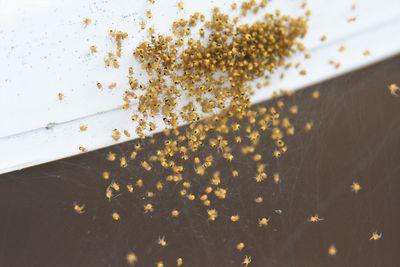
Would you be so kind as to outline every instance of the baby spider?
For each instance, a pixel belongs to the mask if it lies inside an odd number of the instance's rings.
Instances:
[[[113,212],[112,215],[113,220],[118,221],[120,219],[120,215],[116,212]]]
[[[146,161],[142,161],[141,163],[142,169],[143,167],[146,171],[150,171],[152,168],[152,166]]]
[[[152,18],[152,14],[151,10],[147,10],[146,13],[147,18],[151,19]]]
[[[134,190],[134,188],[132,184],[127,184],[126,187],[129,193],[132,193]]]
[[[96,53],[97,51],[97,47],[95,45],[91,45],[90,48],[90,52],[92,53]]]
[[[62,101],[64,98],[64,94],[62,93],[58,93],[57,97],[59,101]]]
[[[140,24],[141,31],[142,30],[144,30],[146,26],[146,22],[145,21],[141,21]]]
[[[110,177],[110,173],[108,171],[104,171],[102,174],[104,180],[108,180]]]
[[[167,245],[167,243],[164,236],[160,237],[158,239],[158,244],[163,247],[166,247]]]
[[[242,138],[239,136],[235,136],[234,141],[237,143],[241,143],[242,142]]]
[[[351,192],[358,193],[362,188],[360,184],[361,183],[355,182],[354,181],[350,187],[351,187]]]
[[[382,233],[378,233],[376,230],[375,232],[373,232],[369,240],[373,241],[377,241],[377,240],[381,239],[382,235]]]
[[[87,130],[88,128],[89,127],[85,124],[81,124],[83,125],[80,125],[79,129],[81,130],[79,131],[83,131],[82,132]]]
[[[236,249],[240,251],[243,250],[244,246],[245,248],[245,244],[242,242],[241,242],[236,245]]]
[[[239,217],[240,219],[239,215],[232,215],[230,218],[232,222],[236,222],[239,221]]]
[[[251,257],[250,257],[246,255],[242,263],[242,265],[244,265],[246,267],[251,263]]]
[[[281,157],[281,152],[279,150],[275,150],[273,153],[273,156],[278,159],[279,158]]]
[[[120,189],[120,187],[118,183],[114,181],[109,185],[109,188],[111,188],[115,190],[115,191],[119,191]]]
[[[140,188],[143,187],[143,180],[142,179],[138,179],[136,183],[136,186]]]
[[[108,87],[110,90],[115,89],[117,87],[117,83],[114,82],[110,84],[109,83]]]
[[[264,172],[260,172],[262,173],[258,173],[255,177],[255,181],[259,183],[260,182],[264,181],[267,177],[267,174]]]
[[[132,252],[128,253],[126,256],[126,260],[128,264],[132,266],[135,265],[135,264],[138,260],[137,255]]]
[[[135,151],[137,151],[141,150],[141,144],[139,143],[135,143],[134,146]]]
[[[84,209],[85,208],[85,204],[80,205],[75,202],[73,202],[73,208],[76,213],[81,214],[85,212]]]
[[[275,184],[279,184],[281,180],[279,173],[274,173],[273,176],[273,180]]]
[[[399,96],[398,93],[399,91],[400,93],[400,87],[398,86],[396,85],[398,84],[393,83],[389,85],[388,88],[390,92],[390,94],[394,95],[395,96]]]
[[[240,124],[239,123],[235,123],[231,125],[232,130],[235,131],[239,131],[240,129]]]
[[[270,218],[268,218],[268,219],[264,217],[265,218],[258,219],[259,225],[260,227],[267,226],[268,226],[268,225]]]
[[[128,165],[125,157],[121,157],[120,160],[120,167],[122,168],[126,168],[127,166]]]
[[[116,158],[116,154],[111,152],[110,151],[107,155],[107,160],[112,161],[114,161]]]
[[[257,204],[261,204],[263,201],[263,197],[259,196],[254,199],[254,200]]]
[[[312,97],[312,98],[317,99],[320,97],[320,92],[316,90],[314,92],[313,90]]]
[[[307,122],[304,127],[305,131],[310,131],[311,130],[313,126],[313,122]]]
[[[314,223],[318,223],[320,221],[324,220],[323,218],[319,218],[318,214],[317,214],[310,216],[308,219],[308,221]]]
[[[194,170],[197,174],[202,176],[203,175],[205,174],[206,170],[206,168],[202,165],[198,165],[200,166],[196,166],[194,169]]]
[[[91,24],[92,22],[93,21],[89,18],[85,18],[83,21],[84,27],[85,27]]]
[[[111,199],[113,195],[112,190],[109,188],[107,188],[106,191],[106,199],[107,197],[108,201],[111,201]]]
[[[333,244],[329,246],[328,251],[328,255],[333,256],[335,256],[337,254],[337,250],[335,246],[335,244],[334,246]]]
[[[153,212],[154,210],[152,204],[148,203],[149,204],[144,205],[144,213]]]
[[[172,210],[171,212],[171,216],[174,217],[178,217],[179,215],[179,211],[177,210]]]

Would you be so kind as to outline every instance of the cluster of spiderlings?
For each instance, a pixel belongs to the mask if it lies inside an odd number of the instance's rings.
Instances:
[[[135,118],[138,122],[136,133],[144,139],[144,130],[155,130],[155,125],[150,123],[152,118],[161,114],[167,127],[176,128],[180,122],[194,123],[205,117],[221,112],[234,116],[243,117],[250,105],[250,97],[253,91],[248,82],[264,77],[273,72],[277,68],[285,64],[285,60],[298,50],[304,50],[303,45],[297,40],[305,35],[308,23],[304,17],[294,18],[286,16],[281,16],[279,10],[274,14],[265,14],[263,20],[250,24],[238,24],[238,19],[231,20],[228,15],[222,14],[218,8],[214,8],[211,21],[206,21],[204,15],[196,13],[191,16],[189,20],[181,19],[173,23],[174,37],[161,35],[157,36],[152,35],[149,40],[138,45],[134,52],[135,57],[149,76],[148,84],[142,84],[130,74],[129,79],[130,90],[126,91],[124,99],[125,103],[124,108],[129,109],[132,100],[138,100],[137,111],[140,116]],[[192,28],[202,23],[199,40],[190,37]],[[251,1],[241,6],[244,11],[256,5],[255,1]]]
[[[121,57],[122,51],[122,41],[128,37],[128,34],[124,32],[120,31],[116,31],[110,30],[109,35],[115,42],[117,48],[115,53],[113,52],[109,52],[108,55],[105,60],[105,64],[107,67],[112,66],[115,68],[119,68],[119,63],[117,58]]]
[[[165,188],[174,191],[186,201],[203,204],[205,217],[212,223],[221,217],[220,208],[225,201],[229,201],[230,191],[228,180],[237,177],[245,179],[234,166],[237,153],[249,157],[254,165],[248,167],[256,172],[249,180],[259,185],[268,178],[267,161],[258,149],[262,137],[272,140],[271,158],[279,159],[288,149],[283,137],[295,135],[295,127],[288,116],[279,115],[284,111],[292,116],[297,114],[298,106],[286,106],[283,100],[277,100],[274,106],[252,108],[250,100],[253,90],[249,83],[260,78],[266,78],[280,66],[290,66],[284,61],[297,51],[303,51],[304,47],[299,41],[307,32],[307,19],[303,17],[294,18],[281,16],[279,10],[272,14],[264,14],[263,19],[252,24],[239,24],[240,16],[247,16],[249,11],[256,13],[266,5],[266,1],[257,2],[252,0],[241,5],[241,15],[232,19],[217,8],[213,9],[211,20],[207,20],[203,14],[195,13],[188,20],[182,19],[174,22],[172,26],[173,36],[151,35],[149,40],[139,44],[133,54],[148,76],[148,82],[143,84],[133,77],[133,68],[128,68],[130,89],[124,93],[124,109],[130,109],[133,100],[138,101],[137,110],[131,117],[137,124],[136,133],[144,140],[136,142],[129,156],[120,156],[110,152],[106,158],[110,161],[115,161],[124,169],[133,164],[140,166],[149,177],[133,177],[128,180],[113,178],[111,171],[104,171],[102,175],[106,182],[105,196],[108,202],[123,191],[129,194],[139,194],[143,202],[143,213],[148,214],[158,211],[157,202],[151,201],[155,195],[161,195]],[[158,115],[162,116],[165,124],[163,144],[158,144],[152,137],[146,137],[145,131],[155,131],[155,123],[150,120]],[[105,61],[107,66],[119,67],[117,57],[121,56],[121,41],[126,38],[126,34],[121,32],[112,32],[111,37],[115,38],[118,52],[109,54]],[[223,161],[232,164],[230,174],[222,173],[214,163]],[[267,227],[271,218],[269,213],[254,220],[256,226]],[[165,175],[156,179],[150,178],[151,171],[154,165],[159,165]],[[235,211],[230,211],[227,222],[236,223],[243,217]],[[146,143],[151,146],[151,154],[140,157],[141,146]],[[127,263],[134,264],[137,260],[136,254],[127,254]],[[115,222],[124,218],[117,210],[110,215]],[[181,214],[178,208],[171,207],[170,216],[176,218]],[[162,248],[167,246],[167,240],[162,235],[157,242]],[[240,252],[245,248],[245,244],[238,239],[236,249]],[[255,204],[263,204],[263,197],[260,193],[254,199]],[[274,183],[280,183],[280,175],[276,173],[271,173]],[[251,262],[251,257],[246,255],[243,259],[243,265],[248,266]],[[121,134],[117,129],[113,131],[113,139],[118,140]],[[199,39],[192,38],[194,29],[198,29]],[[213,152],[205,153],[204,147],[212,148]],[[182,265],[183,259],[178,257],[177,266]],[[188,123],[185,128],[177,128],[181,123]],[[290,97],[292,93],[283,91],[283,95]],[[165,266],[161,260],[156,266]],[[146,16],[151,18],[151,12],[147,11]],[[153,33],[155,29],[149,29],[149,34]],[[232,9],[236,9],[237,5],[232,5]]]
[[[249,218],[248,214],[244,214],[233,208],[225,209],[226,205],[238,197],[234,192],[236,185],[243,181],[247,184],[253,183],[260,191],[254,193],[254,199],[249,200],[256,205],[262,205],[264,199],[269,197],[263,193],[268,177],[276,184],[281,183],[281,176],[277,173],[278,169],[270,165],[289,149],[282,138],[293,136],[302,125],[296,125],[292,122],[297,114],[298,106],[286,104],[285,98],[291,97],[291,92],[284,92],[284,98],[275,99],[268,107],[262,106],[252,106],[245,112],[241,118],[218,115],[213,116],[200,123],[193,123],[181,128],[165,129],[163,136],[134,141],[132,151],[122,156],[111,152],[107,156],[108,160],[116,163],[116,167],[126,169],[126,175],[114,176],[112,169],[102,172],[106,187],[105,196],[112,206],[115,198],[117,203],[121,201],[121,197],[128,198],[132,197],[141,203],[143,214],[153,217],[154,213],[167,214],[175,220],[180,220],[181,214],[181,205],[171,206],[165,211],[165,205],[161,203],[164,198],[171,198],[171,194],[175,194],[181,198],[184,205],[202,206],[204,222],[214,223],[219,220],[229,223],[237,223],[244,219],[252,221],[255,227],[268,229],[270,221],[275,219],[274,215],[267,213],[255,218]],[[237,239],[234,248],[243,256],[243,265],[251,263],[250,249],[246,249],[242,239]],[[114,212],[110,214],[111,219],[118,221],[123,220],[128,215],[116,208]],[[168,250],[167,236],[160,233],[160,239],[153,242]],[[243,160],[247,157],[246,169],[239,168],[239,162]],[[182,261],[186,255],[175,255],[181,259],[177,263]],[[313,222],[321,220],[315,214]],[[226,165],[223,169],[217,168],[222,164]],[[270,155],[265,154],[265,150],[270,150]],[[141,176],[134,176],[137,171]],[[268,149],[264,148],[269,142]],[[197,149],[192,148],[197,145]]]
[[[154,35],[154,27],[148,27],[149,40],[139,44],[132,54],[149,77],[145,84],[134,78],[133,67],[128,68],[129,89],[124,94],[124,109],[130,109],[133,100],[138,109],[131,117],[137,124],[136,132],[142,140],[135,142],[132,152],[120,156],[110,151],[106,160],[117,163],[116,167],[126,169],[127,177],[115,177],[112,168],[101,172],[105,183],[105,197],[113,209],[109,218],[119,223],[127,214],[113,203],[113,199],[134,196],[145,216],[152,218],[153,213],[168,214],[175,222],[184,214],[176,202],[166,210],[162,202],[171,199],[171,192],[182,198],[183,205],[190,204],[201,207],[205,224],[211,225],[217,221],[238,224],[243,220],[263,231],[274,223],[276,214],[282,214],[282,210],[275,210],[274,214],[263,211],[255,217],[231,204],[241,197],[236,191],[238,186],[252,184],[251,202],[263,209],[268,196],[265,192],[267,179],[271,176],[273,184],[280,184],[282,179],[273,163],[288,151],[287,138],[296,134],[297,130],[308,132],[313,128],[313,121],[307,121],[303,124],[292,120],[299,110],[298,105],[288,105],[285,100],[293,94],[282,90],[283,97],[272,101],[268,106],[251,106],[250,98],[254,91],[250,84],[259,79],[265,79],[264,85],[268,85],[268,77],[279,67],[289,68],[293,65],[298,70],[300,63],[285,62],[292,54],[305,49],[299,41],[307,32],[307,17],[312,13],[308,9],[303,17],[293,18],[281,15],[279,10],[272,14],[265,14],[262,19],[251,24],[240,24],[239,19],[251,13],[257,13],[268,4],[266,0],[250,0],[238,6],[235,2],[231,6],[232,10],[240,9],[240,15],[232,19],[217,8],[213,8],[211,21],[197,11],[187,19],[180,19],[172,23],[172,36]],[[120,68],[118,60],[122,53],[122,41],[128,37],[127,33],[110,30],[109,35],[116,45],[116,51],[108,53],[105,62],[107,67]],[[234,246],[242,258],[241,265],[246,266],[258,260],[247,255],[252,251],[241,239],[236,239]],[[156,125],[151,119],[161,114],[165,123],[164,136],[159,139],[147,137],[145,133],[155,131]],[[169,235],[161,235],[152,243],[164,249],[174,242]],[[130,265],[135,265],[140,259],[134,252],[127,252],[125,261]],[[130,138],[130,133],[126,130],[113,129],[112,139],[118,141],[122,134]],[[325,220],[315,212],[306,219],[311,225]],[[78,214],[86,213],[85,204],[73,202],[73,210]],[[359,182],[353,182],[349,190],[356,195],[363,188]],[[387,87],[392,95],[398,96],[399,87],[393,83]],[[337,255],[337,247],[332,243],[327,250],[329,256]],[[176,266],[182,266],[186,255],[176,255]],[[375,230],[369,240],[374,241],[381,239],[382,234]],[[133,168],[140,168],[141,177],[133,176]],[[311,93],[313,100],[320,97],[319,90]],[[329,63],[339,68],[341,64],[332,59]],[[145,13],[148,19],[154,17],[150,9]],[[156,261],[156,266],[164,267],[164,260]],[[108,85],[109,90],[118,87],[115,82]],[[90,46],[90,52],[97,53],[97,46]],[[87,131],[87,125],[80,125],[80,131]],[[239,168],[241,161],[246,161],[246,168]],[[92,23],[88,17],[84,22],[85,27]],[[301,69],[298,74],[306,76],[306,69]],[[185,7],[180,1],[177,6],[181,11]],[[147,27],[143,20],[140,24],[141,30]],[[177,128],[181,123],[187,123],[187,127]],[[323,43],[328,38],[324,35],[320,39]],[[306,60],[312,56],[308,53],[304,53]],[[58,96],[60,102],[64,96],[60,92]],[[85,152],[87,148],[80,146],[80,151]],[[262,88],[262,83],[258,82],[256,88]],[[363,54],[368,57],[369,51],[365,50]],[[98,89],[102,88],[102,83],[97,83]],[[338,52],[345,52],[343,45]],[[300,7],[307,7],[304,1]],[[356,21],[354,16],[348,22]],[[224,168],[217,167],[224,163]]]

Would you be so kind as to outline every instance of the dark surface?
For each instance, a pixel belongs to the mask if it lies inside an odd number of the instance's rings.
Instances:
[[[194,175],[192,167],[185,168],[184,177],[192,183],[192,191],[197,197],[210,178],[212,170],[221,169],[222,183],[228,190],[228,200],[212,202],[219,213],[216,222],[208,222],[205,208],[198,200],[190,201],[178,195],[180,186],[174,184],[166,185],[163,191],[158,193],[154,188],[155,181],[162,180],[168,173],[157,166],[149,173],[140,168],[138,160],[130,162],[126,169],[121,169],[116,162],[111,163],[104,159],[108,151],[129,154],[133,147],[130,143],[11,173],[0,176],[0,266],[126,266],[125,254],[133,250],[140,259],[136,266],[155,266],[156,261],[163,260],[166,266],[175,266],[176,257],[184,258],[184,266],[240,266],[245,254],[253,257],[250,266],[400,266],[400,192],[400,98],[388,94],[387,85],[393,82],[400,84],[400,56],[302,91],[284,102],[298,104],[300,113],[292,119],[298,130],[295,136],[287,139],[289,150],[279,161],[273,159],[269,137],[262,141],[259,150],[267,167],[269,177],[264,183],[256,184],[253,178],[255,165],[252,160],[234,151],[236,156],[232,164],[228,164],[211,148],[200,148],[199,155],[215,154],[215,165],[202,177]],[[108,203],[103,192],[108,184],[100,175],[106,168],[123,186],[131,179],[143,178],[145,186],[132,194],[124,193]],[[72,208],[73,200],[86,204],[85,214],[76,214]],[[314,128],[307,134],[301,129],[307,120],[314,120]],[[349,189],[353,181],[360,181],[362,189],[357,195]],[[317,212],[324,220],[315,224],[308,222],[307,218]],[[259,217],[272,217],[268,227],[258,227]],[[368,241],[374,230],[384,233],[380,241]],[[154,205],[154,213],[144,214],[143,205],[150,202]],[[161,248],[157,243],[158,236],[165,236],[168,243],[167,248]],[[332,258],[327,252],[330,244],[336,244],[338,254]],[[273,172],[279,172],[282,180],[280,184],[273,183],[271,177]],[[309,96],[314,89],[320,90],[321,98],[317,102]],[[113,209],[121,213],[121,220],[115,223],[111,218]],[[144,143],[139,160],[154,147]],[[229,216],[237,212],[242,218],[235,224],[229,221]],[[235,178],[228,176],[234,165],[240,172],[240,176]],[[145,200],[144,194],[149,189],[157,193],[152,199]],[[264,203],[256,205],[253,200],[256,195],[264,195]],[[175,208],[181,211],[179,218],[171,218],[170,211]],[[245,242],[246,248],[240,252],[235,249],[237,242]],[[281,216],[274,211],[282,210]],[[262,104],[269,107],[270,101]]]

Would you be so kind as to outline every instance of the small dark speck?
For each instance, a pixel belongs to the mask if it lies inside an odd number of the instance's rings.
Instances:
[[[45,130],[52,130],[56,125],[56,123],[52,122],[50,123],[48,123],[45,128],[47,129]]]

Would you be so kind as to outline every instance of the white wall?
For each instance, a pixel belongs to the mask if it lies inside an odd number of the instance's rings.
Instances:
[[[78,148],[81,144],[90,150],[116,144],[111,138],[112,129],[134,129],[129,112],[120,110],[122,94],[127,86],[126,71],[129,66],[137,66],[130,54],[136,44],[145,39],[145,32],[139,30],[139,21],[146,20],[145,11],[150,8],[153,13],[152,25],[161,33],[168,33],[171,22],[177,18],[199,11],[209,14],[212,7],[217,5],[228,12],[231,1],[185,1],[185,11],[178,11],[175,0],[157,0],[153,6],[146,0],[127,1],[123,0],[104,1],[62,0],[0,0],[0,173],[45,162],[80,153]],[[311,0],[307,5],[312,11],[308,34],[304,42],[313,57],[306,62],[301,54],[293,58],[294,63],[300,61],[307,70],[307,76],[300,76],[295,68],[286,72],[284,81],[273,77],[271,86],[257,92],[254,98],[255,102],[269,98],[273,90],[284,89],[297,89],[369,64],[400,52],[400,0],[361,0],[355,1],[335,0]],[[103,60],[106,53],[115,47],[106,35],[111,28],[128,32],[129,37],[124,46],[119,70],[105,69]],[[269,12],[279,7],[283,13],[295,16],[304,13],[298,0],[273,0],[268,7]],[[112,91],[107,89],[99,90],[95,87],[97,80],[105,85],[115,81],[120,86]],[[337,70],[327,63],[331,59],[341,62],[341,68]],[[81,133],[78,126],[84,123],[89,125],[88,131]],[[87,16],[94,22],[85,28],[82,21]],[[89,54],[89,48],[92,44],[97,46],[98,54]],[[61,102],[56,99],[60,91],[66,96]],[[353,15],[358,18],[351,24],[346,20]],[[328,40],[322,44],[319,39],[324,33]],[[372,54],[366,57],[361,54],[368,48]],[[345,45],[346,51],[339,54],[338,47]],[[354,2],[358,6],[354,12],[351,7]],[[249,20],[258,19],[250,15]],[[120,142],[128,140],[122,137]]]

